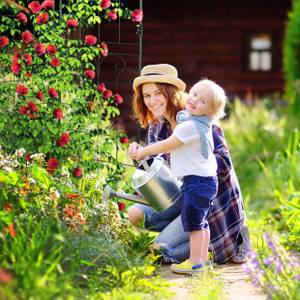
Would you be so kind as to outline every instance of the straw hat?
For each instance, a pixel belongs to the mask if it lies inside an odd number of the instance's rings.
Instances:
[[[154,64],[152,65],[148,65],[143,68],[141,72],[141,76],[138,77],[134,79],[133,84],[133,89],[136,90],[139,85],[152,82],[153,83],[165,83],[173,85],[177,87],[182,91],[185,91],[186,87],[186,85],[182,80],[178,78],[178,73],[175,67],[171,65],[167,64]]]

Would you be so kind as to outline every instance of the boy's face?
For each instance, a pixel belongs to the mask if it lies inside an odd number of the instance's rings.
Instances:
[[[185,107],[188,112],[192,115],[205,115],[210,116],[211,112],[211,108],[210,105],[212,96],[213,98],[213,93],[211,89],[208,85],[197,83],[190,90],[187,98],[186,101]]]

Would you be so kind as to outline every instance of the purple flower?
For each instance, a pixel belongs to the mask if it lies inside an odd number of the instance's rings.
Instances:
[[[282,272],[284,270],[284,266],[279,258],[278,257],[275,259],[275,263],[276,269],[275,271],[277,274]]]
[[[270,256],[266,258],[266,260],[265,258],[263,262],[265,266],[266,265],[268,268],[273,263],[275,258],[273,257],[275,256]]]
[[[300,281],[300,274],[298,274],[294,276],[294,280],[299,281]]]
[[[265,239],[269,247],[273,252],[277,252],[276,247],[269,234],[265,233],[263,236]]]

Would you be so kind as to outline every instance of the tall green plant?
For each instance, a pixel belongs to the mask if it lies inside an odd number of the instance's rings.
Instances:
[[[288,98],[292,100],[293,110],[296,115],[300,115],[300,30],[299,32],[300,24],[300,0],[294,0],[292,10],[288,16],[288,21],[286,27],[284,43],[283,51],[284,55],[284,63],[285,85],[286,93]]]

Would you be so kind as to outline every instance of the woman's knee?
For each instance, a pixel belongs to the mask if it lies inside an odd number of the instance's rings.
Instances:
[[[144,213],[138,208],[133,206],[131,207],[130,207],[127,214],[128,218],[128,219],[132,225],[137,226],[138,226],[143,219],[144,217]]]

